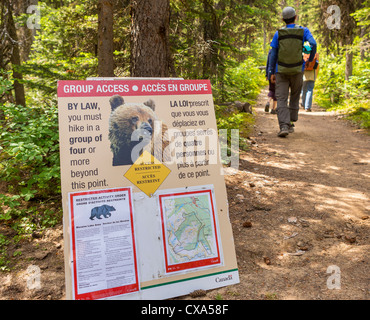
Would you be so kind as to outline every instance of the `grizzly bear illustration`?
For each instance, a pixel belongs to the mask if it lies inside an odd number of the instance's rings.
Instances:
[[[95,207],[91,210],[91,214],[90,219],[93,220],[94,220],[95,217],[99,219],[102,219],[101,215],[102,216],[106,217],[104,218],[109,218],[111,215],[111,211],[116,211],[116,210],[113,206],[105,205],[101,205],[103,206]]]
[[[144,149],[149,151],[152,155],[160,161],[164,161],[168,160],[168,156],[165,150],[169,143],[167,135],[167,126],[162,123],[158,118],[155,112],[155,104],[153,100],[142,103],[125,103],[122,96],[116,95],[110,98],[111,109],[111,113],[109,121],[109,139],[111,143],[111,150],[113,154],[113,166],[128,165],[133,164],[142,153]]]

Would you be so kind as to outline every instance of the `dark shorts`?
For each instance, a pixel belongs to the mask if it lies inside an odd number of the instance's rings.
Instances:
[[[272,98],[275,101],[277,101],[275,94],[275,83],[271,83],[270,79],[269,81],[269,90],[268,97]]]

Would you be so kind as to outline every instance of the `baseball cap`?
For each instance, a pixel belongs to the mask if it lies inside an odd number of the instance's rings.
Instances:
[[[282,15],[283,19],[290,19],[296,16],[296,12],[294,8],[290,7],[285,7],[282,12]]]

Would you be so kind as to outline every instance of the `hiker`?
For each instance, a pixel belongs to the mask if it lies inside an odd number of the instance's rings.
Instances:
[[[315,86],[315,82],[317,78],[319,70],[319,55],[317,52],[312,62],[306,62],[305,67],[303,79],[302,98],[302,105],[306,112],[311,112],[312,110],[313,90]],[[304,56],[304,60],[307,61],[310,55],[306,54]]]
[[[316,52],[316,42],[308,28],[295,25],[296,15],[295,9],[291,7],[287,7],[283,9],[282,16],[286,26],[278,30],[275,34],[271,43],[271,55],[268,70],[272,83],[276,82],[277,113],[280,130],[278,134],[279,137],[285,137],[290,133],[294,133],[294,124],[298,119],[299,103],[303,82],[303,72],[304,68],[303,51],[303,45],[307,40],[312,50],[308,60],[309,63],[313,60]],[[289,87],[290,89],[290,101],[288,106]]]
[[[265,106],[265,112],[269,113],[270,104],[272,103],[271,115],[272,114],[276,114],[277,101],[275,93],[275,83],[272,83],[268,72],[268,67],[271,54],[271,49],[270,49],[267,60],[266,69],[266,79],[269,83],[269,91],[268,95],[269,99]]]

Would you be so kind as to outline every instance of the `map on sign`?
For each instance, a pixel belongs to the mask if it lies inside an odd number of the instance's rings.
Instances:
[[[219,245],[216,224],[215,206],[211,190],[206,190],[183,193],[159,195],[162,221],[162,228],[167,272],[172,272],[219,264],[221,263]]]

